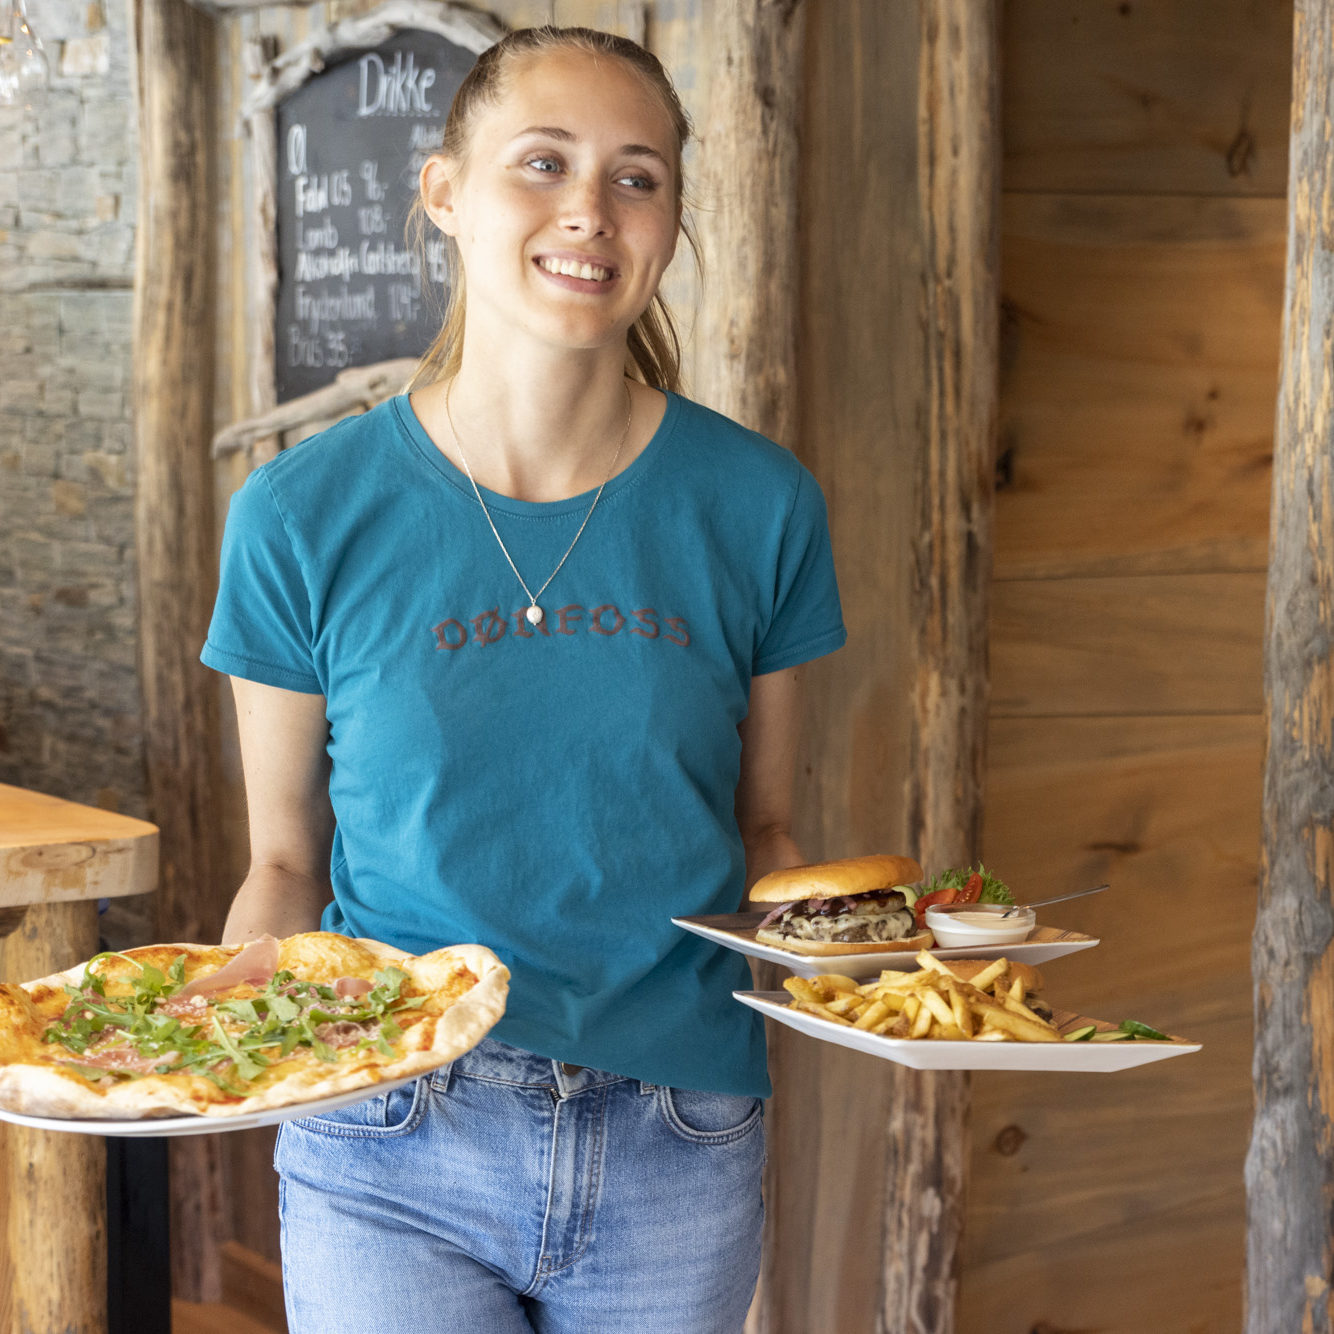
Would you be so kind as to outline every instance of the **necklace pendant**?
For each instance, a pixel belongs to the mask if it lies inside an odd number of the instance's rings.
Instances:
[[[525,613],[526,620],[531,624],[535,626],[542,622],[544,614],[540,607],[535,604],[529,607]]]

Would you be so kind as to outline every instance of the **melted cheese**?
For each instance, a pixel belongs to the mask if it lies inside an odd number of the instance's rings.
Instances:
[[[889,910],[869,906],[867,912],[811,917],[796,914],[795,909],[784,914],[774,928],[780,934],[808,940],[837,941],[843,932],[859,929],[857,940],[887,942],[902,939],[914,933],[916,928],[912,913],[904,908]]]

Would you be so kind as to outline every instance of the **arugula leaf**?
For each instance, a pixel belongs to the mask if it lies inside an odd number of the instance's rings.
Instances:
[[[396,999],[399,995],[403,984],[409,980],[409,975],[404,971],[392,965],[382,970],[378,970],[373,974],[377,985],[371,994],[382,991],[388,1000]]]
[[[186,954],[179,954],[165,970],[108,950],[88,961],[81,987],[64,985],[68,1001],[62,1016],[47,1027],[42,1041],[61,1045],[76,1056],[88,1051],[108,1028],[140,1055],[156,1062],[155,1074],[190,1072],[205,1077],[229,1094],[243,1096],[246,1090],[236,1084],[253,1082],[272,1061],[289,1057],[298,1047],[308,1047],[320,1060],[335,1063],[340,1053],[317,1036],[316,1028],[323,1023],[355,1023],[365,1028],[355,1050],[373,1049],[392,1057],[392,1042],[403,1035],[391,1014],[419,1009],[429,998],[401,995],[410,975],[393,966],[377,971],[372,991],[357,997],[339,997],[334,987],[298,979],[289,969],[277,972],[260,994],[243,1000],[208,1001],[212,1022],[190,1023],[190,1019],[154,1013],[155,1005],[184,986]],[[108,1000],[105,995],[106,974],[93,971],[93,965],[112,957],[136,964],[139,974],[126,979],[133,993]],[[91,1077],[140,1078],[140,1073],[71,1063]],[[239,1036],[222,1025],[223,1015],[246,1027]]]
[[[216,1014],[213,1019],[213,1028],[219,1043],[226,1055],[232,1059],[238,1074],[243,1080],[250,1081],[256,1078],[264,1069],[264,1065],[245,1053],[235,1041],[227,1034]]]
[[[215,1004],[215,1009],[231,1015],[251,1025],[260,1024],[262,1021],[256,1007],[255,1001],[247,999]]]
[[[161,993],[166,984],[167,979],[161,970],[150,964],[142,964],[140,976],[132,980],[132,984],[137,998],[148,997],[154,997]]]
[[[67,1065],[91,1081],[98,1081],[105,1077],[109,1077],[122,1081],[133,1079],[139,1077],[132,1072],[105,1068],[97,1066],[87,1066],[77,1062],[68,1062]]]
[[[227,1082],[225,1078],[217,1072],[212,1070],[203,1070],[198,1072],[223,1091],[234,1096],[242,1097],[246,1095],[246,1090],[238,1088]]]

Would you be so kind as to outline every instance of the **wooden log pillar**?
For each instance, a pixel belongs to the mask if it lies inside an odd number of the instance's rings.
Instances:
[[[1298,0],[1295,13],[1287,261],[1280,388],[1276,420],[1264,669],[1267,727],[1259,901],[1253,948],[1255,1000],[1255,1117],[1247,1163],[1247,1333],[1334,1329],[1330,1287],[1334,1232],[1329,1200],[1334,1196],[1334,544],[1334,364],[1334,73],[1334,0]]]
[[[799,180],[798,136],[805,8],[801,0],[727,0],[701,15],[711,72],[706,116],[696,128],[702,143],[702,171],[697,192],[704,204],[697,220],[705,270],[704,296],[695,330],[698,357],[692,392],[700,401],[791,448],[797,448],[798,222]],[[777,1309],[786,1291],[776,1210],[777,1180],[788,1167],[771,1154],[765,1188],[769,1209],[760,1279],[745,1334],[776,1331]],[[785,971],[763,964],[754,969],[759,987],[778,987]],[[770,1066],[777,1065],[784,1040],[770,1023]],[[781,1096],[771,1104],[770,1122],[783,1115]]]
[[[697,129],[704,149],[699,193],[705,204],[698,223],[705,268],[705,296],[694,333],[701,352],[692,392],[702,402],[789,447],[796,448],[796,342],[799,317],[798,256],[798,134],[805,8],[801,0],[726,0],[700,19],[710,30],[706,48],[712,69],[707,115]]]
[[[910,843],[927,872],[970,863],[980,855],[988,686],[988,611],[991,576],[998,382],[999,247],[999,37],[996,7],[976,0],[922,0],[919,16],[918,113],[918,191],[923,366],[913,394],[922,433],[913,482],[916,512],[911,597],[913,688],[905,801]],[[966,1074],[900,1071],[890,1108],[890,1167],[886,1190],[882,1330],[945,1334],[953,1329],[967,1180],[969,1087]]]
[[[219,820],[218,718],[211,674],[198,662],[216,587],[216,552],[210,443],[213,433],[215,223],[213,164],[216,45],[214,23],[206,13],[182,0],[133,0],[140,144],[140,199],[135,290],[133,398],[137,470],[136,518],[140,649],[150,807],[161,832],[161,883],[156,905],[155,938],[168,941],[217,941],[230,889],[218,881],[224,862]],[[174,1292],[186,1300],[216,1300],[220,1292],[220,1246],[224,1240],[219,1137],[199,1136],[173,1139],[170,1160]]]
[[[829,502],[850,646],[808,670],[799,808],[800,838],[811,856],[914,850],[934,869],[976,857],[980,834],[986,691],[986,643],[997,382],[998,123],[997,28],[994,5],[968,0],[920,0],[910,6],[851,0],[829,8],[784,2],[722,4],[711,14],[709,111],[701,124],[706,271],[695,395],[795,449],[816,473]],[[805,1334],[812,1328],[878,1329],[886,1334],[951,1330],[963,1204],[968,1086],[963,1076],[918,1076],[771,1027],[769,1218],[759,1297],[747,1328],[754,1334]]]
[[[804,457],[826,488],[850,640],[846,650],[813,667],[800,806],[818,820],[803,837],[825,852],[912,851],[930,872],[975,859],[979,852],[987,688],[987,628],[997,390],[999,129],[998,26],[995,5],[967,0],[917,0],[912,5],[846,0],[838,6],[812,7],[808,27],[802,181],[801,439]],[[787,1287],[772,1328],[786,1334],[825,1326],[913,1334],[952,1330],[965,1199],[968,1087],[964,1075],[924,1075],[828,1049],[801,1053],[787,1044],[775,1073],[804,1122],[780,1110],[775,1126],[783,1168],[775,1203],[788,1228],[780,1262]]]
[[[139,820],[0,783],[0,981],[15,983],[47,977],[90,959],[98,950],[98,898],[147,893],[155,886],[157,871],[157,830]],[[0,1125],[0,1334],[104,1334],[108,1318],[105,1141],[97,1136]]]
[[[0,1128],[0,1311],[0,1334],[56,1334],[71,1329],[83,1334],[105,1334],[107,1318],[107,1266],[105,1188],[106,1143],[97,1137],[7,1126]],[[98,952],[97,914],[94,902],[52,902],[4,912],[19,915],[17,927],[0,942],[0,977],[8,981],[31,980],[71,967]]]

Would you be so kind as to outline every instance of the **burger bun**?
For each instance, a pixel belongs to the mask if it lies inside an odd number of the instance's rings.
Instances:
[[[785,903],[817,898],[828,898],[853,895],[911,884],[923,879],[923,870],[919,863],[911,857],[880,854],[805,865],[774,871],[756,881],[749,890],[749,900],[754,903]],[[903,942],[890,942],[894,948],[904,948]]]

